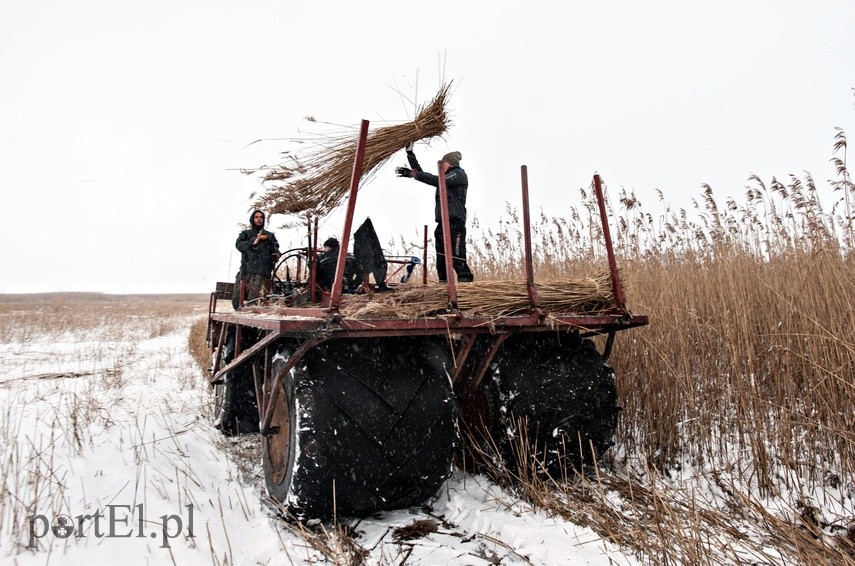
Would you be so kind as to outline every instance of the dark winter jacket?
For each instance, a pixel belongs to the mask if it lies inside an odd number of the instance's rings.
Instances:
[[[320,253],[317,257],[317,283],[323,289],[331,292],[335,279],[340,248],[340,244],[336,241],[334,245],[329,246],[325,244],[329,249]],[[343,278],[344,289],[349,290],[355,289],[361,282],[357,275],[356,262],[352,254],[346,254],[345,263],[344,280]]]
[[[468,177],[462,168],[453,166],[445,173],[445,179],[448,197],[449,218],[466,221],[466,199],[468,187]],[[441,222],[441,212],[439,182],[438,176],[430,173],[424,172],[420,166],[413,152],[407,151],[407,157],[411,167],[416,173],[414,178],[422,182],[436,187],[435,198],[435,222]]]
[[[253,216],[260,211],[255,210],[250,217],[250,228],[241,232],[236,241],[236,247],[241,253],[241,277],[246,277],[250,275],[262,275],[266,277],[270,277],[280,252],[278,243],[274,234],[260,227],[256,227],[253,222]],[[255,239],[261,233],[268,237],[254,244]]]
[[[336,242],[336,245],[319,254],[317,260],[317,282],[320,287],[326,290],[331,290],[335,277],[338,257],[340,248]]]

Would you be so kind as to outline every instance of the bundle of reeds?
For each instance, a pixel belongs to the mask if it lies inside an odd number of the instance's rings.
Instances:
[[[345,316],[358,319],[395,318],[411,319],[446,313],[448,300],[445,285],[415,285],[400,287],[396,293],[383,293],[361,297],[341,310]],[[548,314],[597,312],[615,305],[609,272],[605,272],[593,277],[567,278],[556,278],[537,282],[536,287],[541,308]],[[466,315],[496,317],[527,314],[531,306],[525,281],[491,280],[462,284],[457,287],[458,309]]]
[[[266,188],[265,193],[256,200],[255,206],[270,213],[325,215],[338,206],[347,195],[352,173],[357,141],[352,132],[338,136],[327,137],[317,142],[321,148],[307,156],[299,157],[290,153],[286,154],[287,161],[266,172],[262,180]],[[367,138],[363,164],[363,180],[369,178],[381,165],[411,142],[443,135],[451,125],[446,108],[450,83],[444,85],[430,102],[420,108],[415,119],[410,122],[371,130]]]

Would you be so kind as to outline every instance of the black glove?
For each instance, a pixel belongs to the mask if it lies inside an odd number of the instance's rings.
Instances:
[[[412,175],[412,170],[406,167],[397,167],[395,171],[396,171],[396,175],[399,177],[411,177]]]

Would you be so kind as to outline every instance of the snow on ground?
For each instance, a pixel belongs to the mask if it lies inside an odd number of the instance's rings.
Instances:
[[[209,425],[210,396],[207,383],[187,352],[187,334],[194,317],[190,317],[162,336],[134,326],[136,319],[130,319],[118,337],[113,330],[28,335],[24,342],[0,344],[0,431],[5,441],[0,449],[0,473],[4,487],[0,501],[0,563],[88,565],[95,563],[154,564],[310,564],[338,562],[313,544],[321,527],[306,536],[297,527],[280,519],[264,494],[259,461],[255,473],[246,474],[239,462],[253,455],[253,438],[225,439]],[[514,498],[483,477],[457,472],[429,505],[350,522],[353,539],[366,551],[366,564],[458,565],[463,564],[634,564],[638,563],[590,530],[534,511],[523,502],[508,504]],[[406,528],[416,525],[425,533],[406,537]]]

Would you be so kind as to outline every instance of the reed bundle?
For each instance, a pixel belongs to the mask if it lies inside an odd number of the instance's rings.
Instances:
[[[287,161],[267,171],[262,180],[266,188],[265,193],[256,200],[255,206],[270,213],[325,215],[340,205],[349,192],[357,141],[351,132],[338,136],[326,137],[316,143],[321,147],[316,152],[300,157],[286,152]],[[420,108],[415,119],[411,122],[371,130],[367,136],[363,165],[363,180],[369,178],[381,165],[411,142],[443,135],[451,125],[446,108],[450,84],[443,86],[431,101]]]
[[[395,318],[409,319],[446,313],[448,300],[445,285],[424,285],[402,286],[394,293],[383,293],[359,297],[342,309],[344,316],[360,319]],[[536,287],[541,308],[548,314],[571,313],[589,313],[601,311],[614,305],[614,298],[609,273],[605,272],[594,277],[574,278],[555,278],[537,282]],[[491,280],[460,284],[457,288],[459,310],[467,315],[497,317],[527,314],[532,309],[525,281]]]

